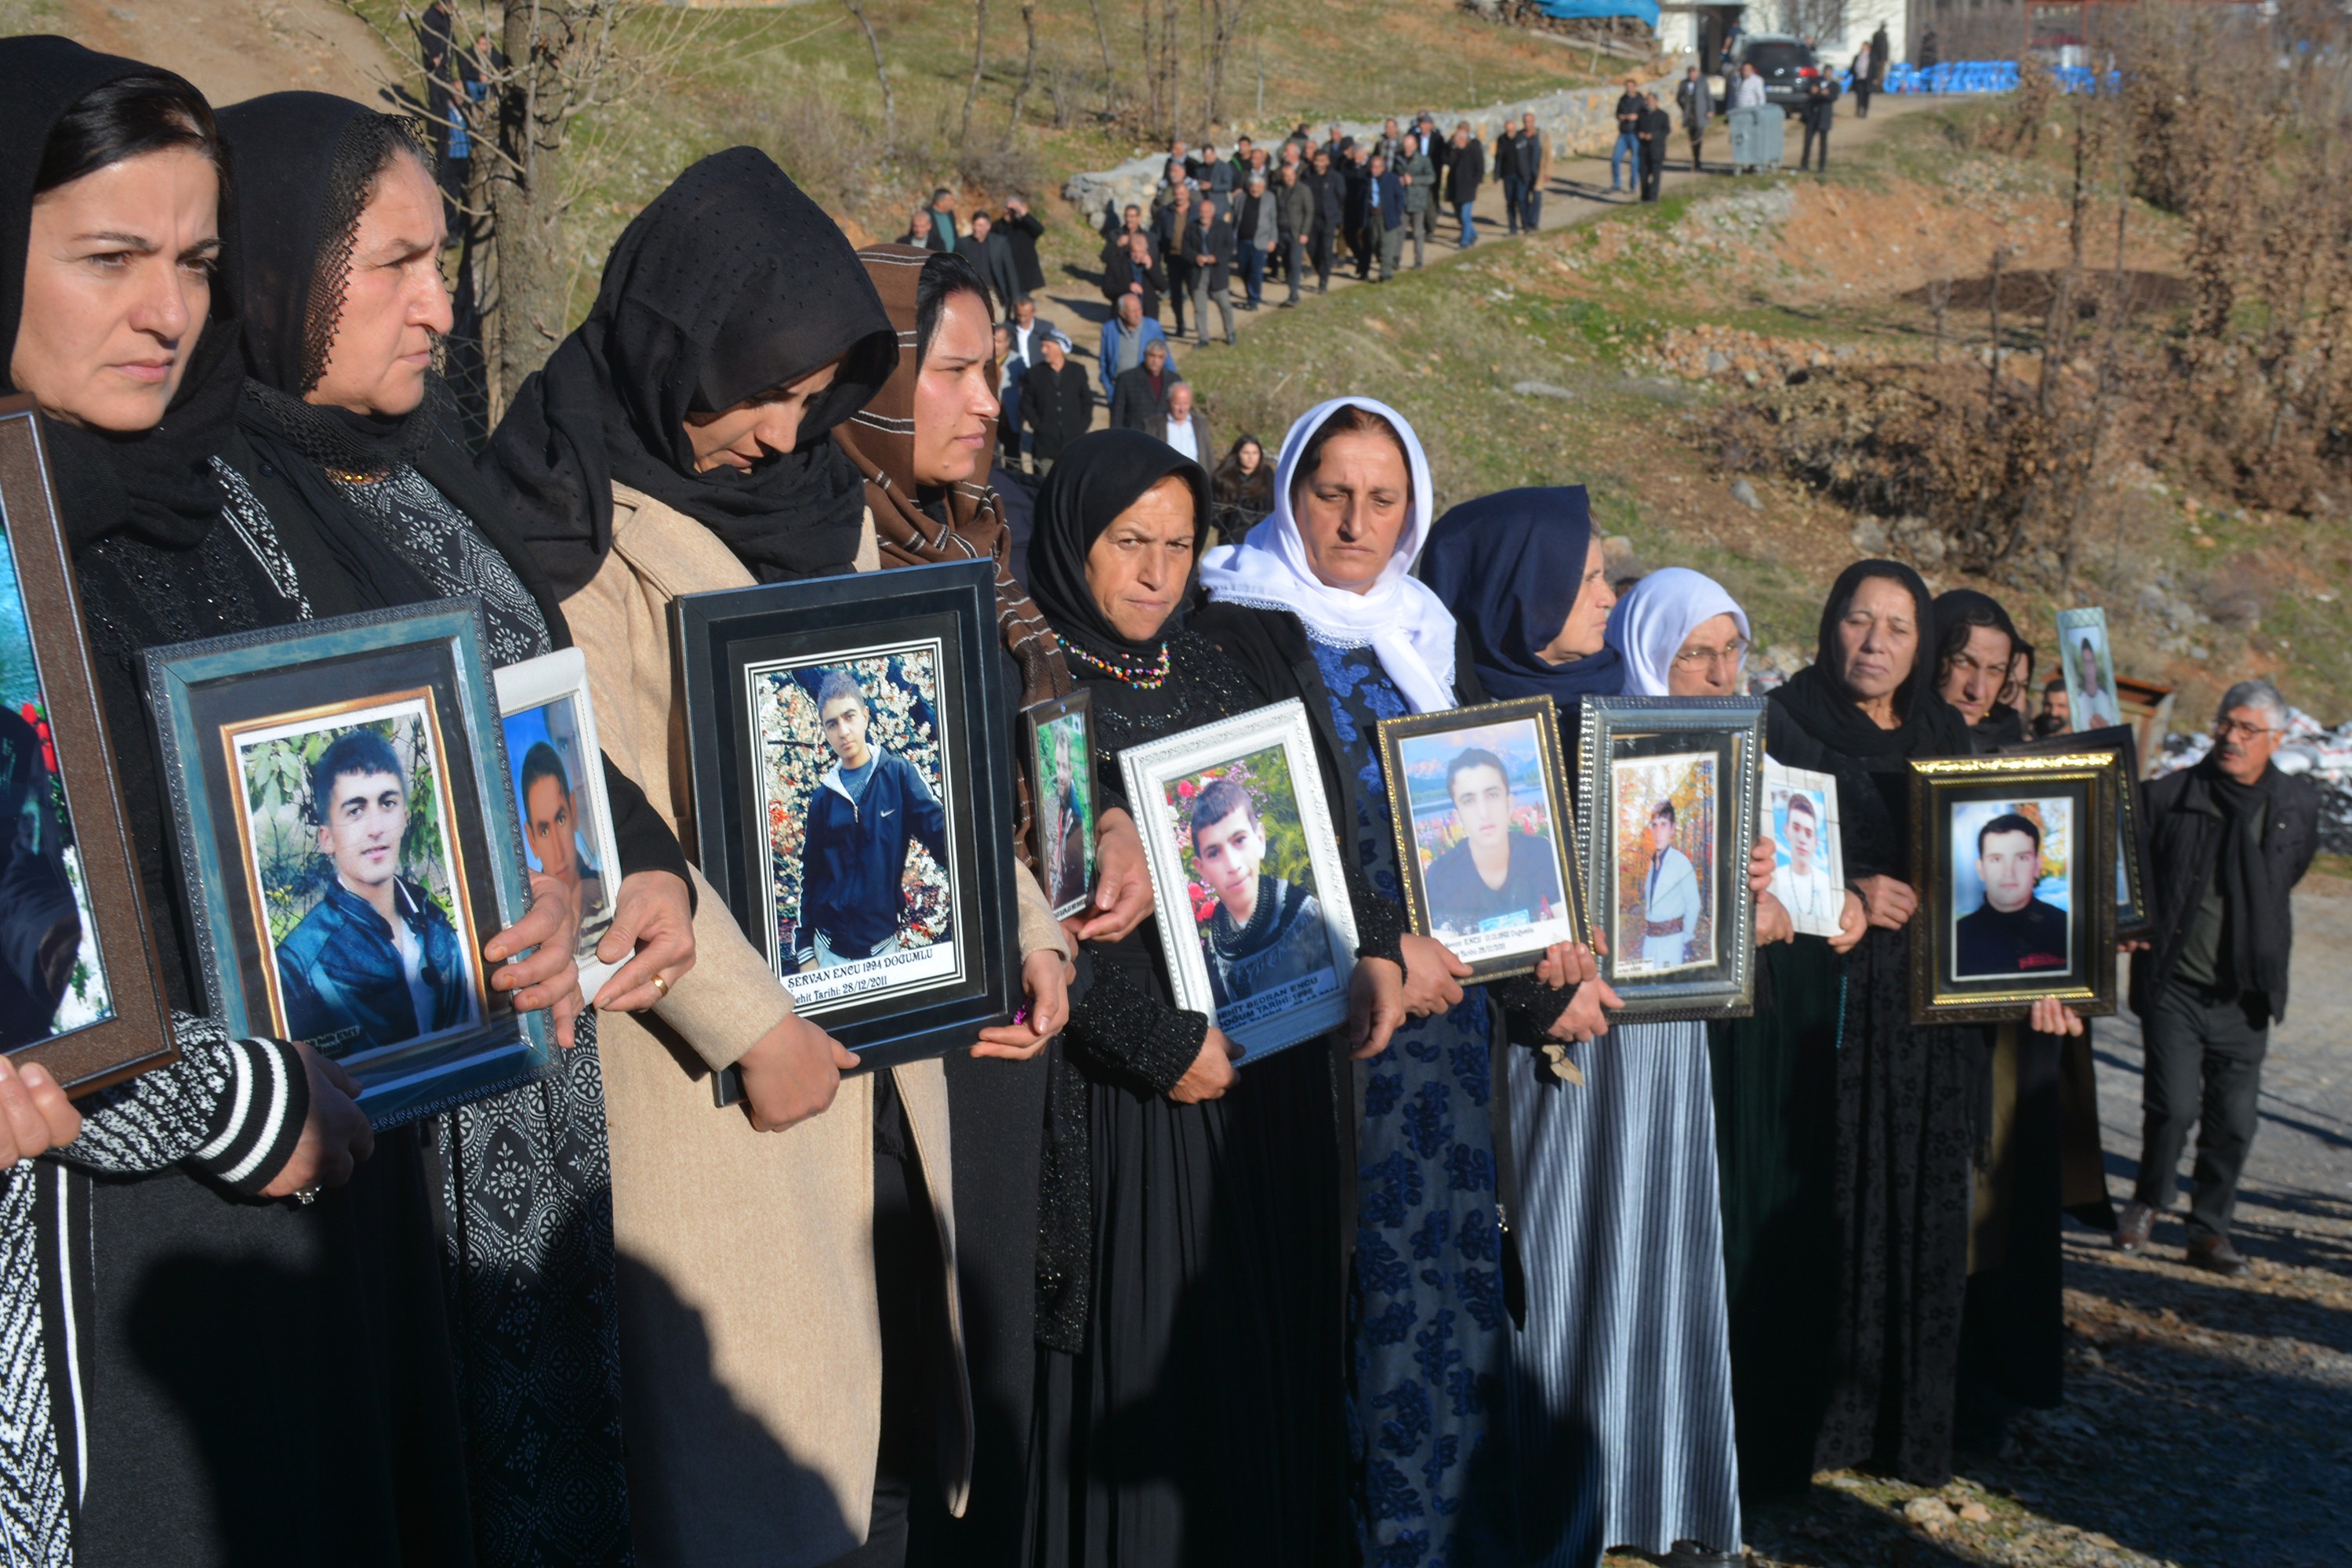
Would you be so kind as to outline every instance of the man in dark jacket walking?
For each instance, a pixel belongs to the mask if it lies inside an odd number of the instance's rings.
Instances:
[[[1174,334],[1181,339],[1185,330],[1185,306],[1192,292],[1193,266],[1184,245],[1184,232],[1191,225],[1195,198],[1189,185],[1175,186],[1171,202],[1154,213],[1152,220],[1155,241],[1166,273]]]
[[[1643,107],[1636,121],[1641,171],[1641,201],[1654,204],[1659,200],[1663,173],[1672,132],[1672,120],[1660,105],[1655,94],[1647,92],[1643,99]]]
[[[1132,295],[1139,299],[1144,318],[1156,320],[1169,279],[1148,236],[1140,232],[1129,236],[1125,247],[1110,256],[1107,261],[1102,293],[1115,310],[1121,297]]]
[[[2115,1245],[2130,1253],[2146,1246],[2155,1216],[2169,1210],[2189,1127],[2199,1127],[2186,1258],[2192,1266],[2231,1276],[2252,1271],[2228,1237],[2236,1189],[2256,1129],[2260,1073],[2271,1023],[2284,1016],[2293,933],[2291,893],[2312,862],[2317,846],[2318,795],[2309,779],[2282,773],[2270,764],[2287,721],[2286,705],[2272,683],[2258,679],[2234,684],[2220,703],[2211,752],[2197,765],[2146,786],[2155,927],[2150,940],[2133,958],[2129,1000],[2144,1033],[2143,1150],[2134,1197],[2122,1213]]]
[[[1295,306],[1301,298],[1306,254],[1319,211],[1315,190],[1305,182],[1298,163],[1286,162],[1280,174],[1276,197],[1276,209],[1287,291],[1284,308]]]
[[[1367,226],[1380,262],[1380,281],[1386,282],[1399,270],[1404,222],[1404,190],[1397,175],[1389,170],[1386,159],[1375,153],[1370,166]]]
[[[807,804],[801,895],[793,923],[794,953],[801,973],[847,965],[898,952],[905,901],[902,887],[909,845],[919,841],[938,860],[946,860],[944,809],[915,764],[869,741],[870,705],[856,677],[844,668],[826,674],[818,694],[819,724],[837,763],[823,775]]]
[[[1369,277],[1375,247],[1369,220],[1370,207],[1370,154],[1367,144],[1360,142],[1349,150],[1341,172],[1343,178],[1343,226],[1349,247],[1356,259],[1356,275],[1360,281]]]
[[[969,232],[957,242],[957,251],[968,258],[999,300],[1001,315],[1009,316],[1016,300],[1022,297],[1012,250],[1003,236],[994,232],[992,219],[985,214],[974,214],[971,220]]]
[[[1460,231],[1459,248],[1468,248],[1476,242],[1474,208],[1486,172],[1485,150],[1482,143],[1473,136],[1467,121],[1459,124],[1452,141],[1446,169],[1447,200],[1454,211]]]
[[[1031,211],[1024,198],[1017,195],[1006,197],[1003,217],[997,226],[997,232],[1008,246],[1013,260],[1015,279],[1023,294],[1041,293],[1045,286],[1045,277],[1036,247],[1045,231],[1044,224]]]
[[[1313,268],[1318,276],[1318,293],[1328,293],[1329,277],[1333,267],[1335,244],[1344,216],[1344,186],[1328,154],[1318,148],[1315,158],[1313,173],[1305,183],[1313,190],[1316,203],[1315,221],[1307,237]]]
[[[1092,412],[1091,391],[1085,368],[1067,358],[1067,341],[1055,331],[1041,340],[1041,362],[1030,367],[1024,381],[1021,414],[1033,437],[1031,458],[1038,475],[1048,473],[1062,449],[1090,427]]]
[[[1801,110],[1804,131],[1800,169],[1810,169],[1817,142],[1819,149],[1819,173],[1826,174],[1828,145],[1839,89],[1833,79],[1824,75],[1813,78]]]
[[[1209,313],[1213,303],[1221,314],[1226,345],[1234,343],[1234,316],[1230,295],[1230,281],[1234,253],[1234,225],[1213,203],[1205,199],[1193,205],[1191,221],[1183,233],[1183,242],[1192,268],[1193,311],[1200,346],[1209,343]]]
[[[1150,416],[1165,411],[1169,391],[1182,377],[1171,367],[1166,342],[1155,342],[1145,345],[1139,364],[1118,374],[1114,380],[1109,405],[1109,424],[1112,428],[1142,429]]]
[[[1251,172],[1235,204],[1234,218],[1234,258],[1244,285],[1244,310],[1257,310],[1262,301],[1267,266],[1279,241],[1280,225],[1275,195],[1269,188],[1263,168]]]

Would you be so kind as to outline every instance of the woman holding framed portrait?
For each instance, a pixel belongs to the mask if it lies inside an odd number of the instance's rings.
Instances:
[[[1966,1293],[1973,1156],[1988,1111],[1990,1073],[1980,1028],[1911,1023],[1911,942],[1921,891],[1902,879],[1911,857],[1911,760],[1969,755],[1969,728],[1938,690],[1932,600],[1915,571],[1898,563],[1873,559],[1850,564],[1833,584],[1822,616],[1816,660],[1769,696],[1846,773],[1861,775],[1843,815],[1848,877],[1864,902],[1871,930],[1849,957],[1836,1083],[1837,1167],[1834,1185],[1841,1258],[1832,1356],[1838,1368],[1814,1450],[1815,1468],[1871,1463],[1920,1485],[1939,1485],[1951,1474],[1961,1316]],[[2044,998],[2035,1019],[2063,1029],[2065,1010]]]
[[[1811,1443],[1830,1374],[1828,1335],[1813,1293],[1835,1259],[1832,1072],[1837,1039],[1840,957],[1861,940],[1866,923],[1860,899],[1826,873],[1838,861],[1838,805],[1857,784],[1831,773],[1826,754],[1777,707],[1766,710],[1768,760],[1811,775],[1819,794],[1792,789],[1784,806],[1759,826],[1778,840],[1771,886],[1759,895],[1759,982],[1753,1015],[1708,1025],[1739,1488],[1744,1501],[1777,1497],[1810,1485]],[[1634,584],[1612,615],[1610,639],[1626,657],[1629,695],[1721,699],[1744,692],[1747,615],[1715,581],[1689,569],[1664,568]],[[1797,912],[1834,912],[1834,934],[1805,934],[1792,929]]]
[[[1088,942],[1094,981],[1074,1009],[1056,1073],[1040,1267],[1041,1410],[1031,1488],[1040,1528],[1036,1562],[1076,1568],[1149,1568],[1192,1561],[1310,1563],[1348,1551],[1343,1513],[1330,1504],[1345,1489],[1342,1192],[1347,1139],[1333,1112],[1345,1058],[1313,1041],[1235,1067],[1242,1049],[1202,1013],[1180,1006],[1154,921],[1122,939]],[[1178,621],[1198,552],[1212,536],[1207,482],[1199,467],[1140,431],[1106,430],[1081,437],[1063,453],[1040,492],[1028,558],[1032,590],[1089,696],[1104,779],[1117,778],[1122,751],[1260,709],[1262,696],[1211,643]],[[1150,1405],[1150,1430],[1117,1435],[1107,1416]],[[1244,840],[1252,808],[1204,807],[1213,826],[1233,821]],[[1129,1456],[1121,1466],[1106,1462],[1113,1442]]]
[[[606,1030],[615,1235],[639,1266],[623,1276],[619,1309],[633,1521],[643,1553],[688,1561],[759,1547],[807,1565],[833,1561],[867,1540],[874,1553],[906,1551],[908,1520],[956,1507],[971,1483],[964,1346],[950,1311],[960,1193],[940,1152],[985,1138],[950,1138],[947,1083],[937,1059],[845,1076],[858,1059],[796,1008],[775,967],[698,871],[697,967],[656,1007],[659,1029],[615,1020]],[[677,596],[877,567],[861,476],[828,435],[922,350],[901,355],[893,322],[840,229],[763,153],[739,147],[695,163],[629,224],[612,251],[595,307],[521,390],[482,458],[581,634],[604,746],[667,821],[679,821],[695,797],[677,729],[671,605]],[[1021,947],[1030,957],[1032,1017],[984,1035],[977,1053],[1031,1058],[1058,1025],[1064,940],[1033,884],[1022,896]],[[706,1405],[713,1385],[782,1440],[745,1445]],[[715,1105],[709,1079],[730,1066],[740,1070],[744,1106]],[[876,747],[845,747],[842,766],[880,768]],[[828,704],[845,722],[871,705],[852,694]],[[759,264],[713,272],[712,255],[758,257]],[[941,330],[974,335],[960,305]],[[700,1331],[675,1331],[689,1300]]]
[[[1299,698],[1312,724],[1333,822],[1369,889],[1358,902],[1361,986],[1394,985],[1401,958],[1402,995],[1376,1003],[1412,1015],[1364,1071],[1354,1273],[1360,1299],[1354,1396],[1363,1431],[1380,1431],[1398,1400],[1423,1398],[1425,1357],[1443,1353],[1462,1373],[1456,1394],[1430,1397],[1430,1419],[1357,1460],[1381,1469],[1383,1507],[1358,1522],[1366,1555],[1411,1563],[1455,1556],[1498,1524],[1471,1480],[1480,1455],[1503,1439],[1504,1411],[1488,1408],[1481,1386],[1499,1387],[1508,1362],[1490,1109],[1491,1012],[1486,988],[1462,984],[1471,969],[1433,940],[1405,931],[1391,796],[1375,746],[1379,721],[1483,700],[1453,615],[1410,570],[1428,533],[1434,506],[1427,460],[1411,426],[1393,409],[1366,397],[1342,397],[1317,405],[1291,426],[1276,469],[1275,510],[1239,544],[1210,550],[1200,572],[1209,600],[1193,626],[1238,665],[1267,702]],[[1443,1267],[1411,1268],[1416,1235],[1460,1237]]]
[[[1522,1495],[1538,1495],[1546,1473],[1557,1490],[1563,1447],[1586,1443],[1581,1484],[1541,1517],[1526,1516],[1525,1561],[1584,1563],[1611,1546],[1680,1555],[1737,1552],[1740,1532],[1705,1023],[1607,1021],[1617,994],[1598,977],[1570,992],[1537,979],[1505,986],[1509,1042],[1503,1070],[1516,1193],[1510,1197],[1527,1278],[1528,1322],[1515,1343],[1512,1447]],[[1687,627],[1738,616],[1721,590],[1672,599],[1656,590],[1621,619],[1583,486],[1507,490],[1454,507],[1434,529],[1423,573],[1469,632],[1479,680],[1491,693],[1549,697],[1574,735],[1585,696],[1664,695],[1641,689],[1643,672],[1669,666]],[[1682,957],[1699,896],[1669,805],[1657,816],[1647,910],[1657,946]],[[1545,1045],[1574,1047],[1570,1078],[1546,1062]],[[1668,868],[1679,869],[1685,900],[1667,915]]]

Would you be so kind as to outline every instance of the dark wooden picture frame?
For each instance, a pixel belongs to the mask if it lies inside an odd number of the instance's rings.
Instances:
[[[1920,895],[1911,931],[1911,1019],[1916,1025],[2024,1021],[2037,999],[2053,994],[2084,1018],[2112,1015],[2116,1009],[2115,791],[2119,779],[2119,758],[2114,751],[2075,749],[2057,754],[1930,759],[1912,762],[1912,884]],[[2064,847],[2067,901],[2058,911],[2065,917],[2062,963],[2032,969],[2025,964],[2058,954],[2022,953],[2018,966],[1990,966],[1972,974],[1962,919],[1992,910],[1989,893],[1969,911],[1956,910],[1958,856],[1970,837],[1985,848],[1984,831],[1999,829],[1997,821],[1979,822],[1987,812],[2015,816],[2025,806],[2042,811],[2035,844],[2046,866],[2057,831],[2045,809],[2059,801],[2068,805]],[[2030,896],[2037,901],[2048,872],[2041,869]]]
[[[2143,804],[2138,741],[2131,725],[2126,724],[2003,748],[2003,755],[2050,755],[2106,751],[2114,752],[2117,766],[2116,813],[2117,897],[2115,934],[2119,941],[2147,936],[2154,925],[2149,865],[2150,848]]]
[[[805,936],[795,920],[787,952],[780,872],[799,886],[798,853],[777,840],[791,806],[771,796],[779,758],[809,747],[762,729],[754,688],[772,702],[786,682],[832,669],[887,665],[889,679],[927,681],[933,728],[922,743],[936,755],[946,855],[936,858],[953,950],[944,976],[919,973],[904,979],[860,974],[835,995],[802,996],[831,986],[795,988],[797,1006],[872,1068],[920,1059],[969,1045],[980,1030],[1008,1020],[1021,1005],[1013,833],[1012,717],[1000,666],[993,564],[983,560],[834,576],[681,596],[671,605],[694,795],[694,852],[704,876],[789,989],[806,973],[795,956]],[[731,1089],[720,1081],[713,1091],[726,1104]],[[912,951],[935,957],[940,941]]]
[[[1553,942],[1589,942],[1582,870],[1576,847],[1576,823],[1554,701],[1538,696],[1381,721],[1377,742],[1384,777],[1389,781],[1395,850],[1411,930],[1442,942],[1471,966],[1473,979],[1480,983],[1532,973]],[[1451,768],[1428,752],[1411,756],[1414,742],[1454,736],[1435,750],[1482,751],[1501,763],[1507,805],[1515,816],[1533,806],[1535,826],[1505,825],[1506,837],[1546,842],[1557,904],[1525,911],[1524,924],[1458,927],[1433,907],[1428,880],[1448,855],[1469,855],[1468,838],[1451,842],[1449,830],[1460,814],[1451,795]],[[1449,792],[1442,806],[1418,807],[1413,783],[1435,778]],[[1450,839],[1442,849],[1423,842],[1433,830]],[[1508,863],[1509,874],[1517,877],[1523,863],[1514,850]],[[1535,768],[1532,788],[1521,788],[1525,765]]]
[[[1751,1016],[1755,1004],[1755,899],[1748,886],[1748,861],[1760,824],[1765,722],[1763,700],[1751,698],[1586,698],[1581,700],[1578,819],[1591,927],[1606,934],[1601,973],[1625,1002],[1621,1016],[1650,1020],[1731,1018]],[[1623,931],[1622,847],[1630,821],[1651,799],[1649,774],[1672,775],[1706,803],[1706,866],[1692,868],[1701,893],[1699,919],[1709,927],[1709,957],[1693,962],[1687,947],[1696,942],[1696,929],[1664,932],[1685,938],[1684,962],[1658,972],[1645,969],[1649,931]],[[1675,818],[1676,849],[1696,827]],[[1712,790],[1695,792],[1702,773],[1712,772]]]
[[[79,973],[87,987],[93,969],[105,993],[105,1015],[56,1031],[62,1000],[41,1019],[37,1013],[0,1022],[11,1060],[42,1065],[71,1095],[83,1095],[176,1060],[177,1047],[136,855],[129,832],[80,609],[73,568],[51,485],[45,443],[29,397],[0,397],[0,566],[12,574],[22,626],[0,626],[0,638],[24,635],[39,706],[26,720],[9,693],[14,740],[28,748],[21,763],[38,786],[61,793],[71,872],[79,872],[74,915],[81,929],[68,990]],[[46,991],[47,975],[31,977]]]

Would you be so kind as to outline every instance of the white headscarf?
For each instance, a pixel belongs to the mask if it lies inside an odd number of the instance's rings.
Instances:
[[[1668,566],[1641,578],[1613,607],[1606,629],[1606,641],[1621,652],[1626,666],[1625,695],[1661,697],[1670,695],[1669,677],[1675,657],[1693,630],[1710,619],[1727,613],[1735,619],[1743,640],[1750,637],[1749,623],[1741,607],[1716,580],[1691,569]]]
[[[1296,421],[1284,440],[1276,477],[1274,511],[1253,528],[1241,544],[1213,548],[1202,557],[1200,580],[1212,602],[1286,611],[1297,615],[1318,640],[1343,648],[1371,647],[1414,713],[1453,707],[1456,622],[1436,595],[1411,574],[1433,521],[1433,489],[1426,458],[1416,435],[1402,416],[1378,400],[1349,396],[1324,402]],[[1358,594],[1323,584],[1309,565],[1290,502],[1299,458],[1315,432],[1338,411],[1356,407],[1382,417],[1397,431],[1406,451],[1411,484],[1407,520],[1393,556],[1369,592]]]

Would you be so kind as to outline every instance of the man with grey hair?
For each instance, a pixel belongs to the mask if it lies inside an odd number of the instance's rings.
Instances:
[[[2198,1131],[2186,1258],[2192,1266],[2233,1277],[2252,1270],[2229,1240],[2236,1188],[2256,1129],[2260,1071],[2271,1023],[2284,1016],[2292,934],[2291,891],[2312,863],[2317,842],[2318,795],[2309,779],[2283,773],[2271,764],[2287,723],[2287,706],[2270,681],[2253,679],[2232,685],[2219,705],[2210,752],[2198,764],[2146,786],[2154,926],[2148,941],[2135,947],[2129,998],[2144,1034],[2143,1149],[2135,1194],[2121,1216],[2115,1245],[2137,1253],[2173,1201],[2179,1164],[2192,1123]]]

